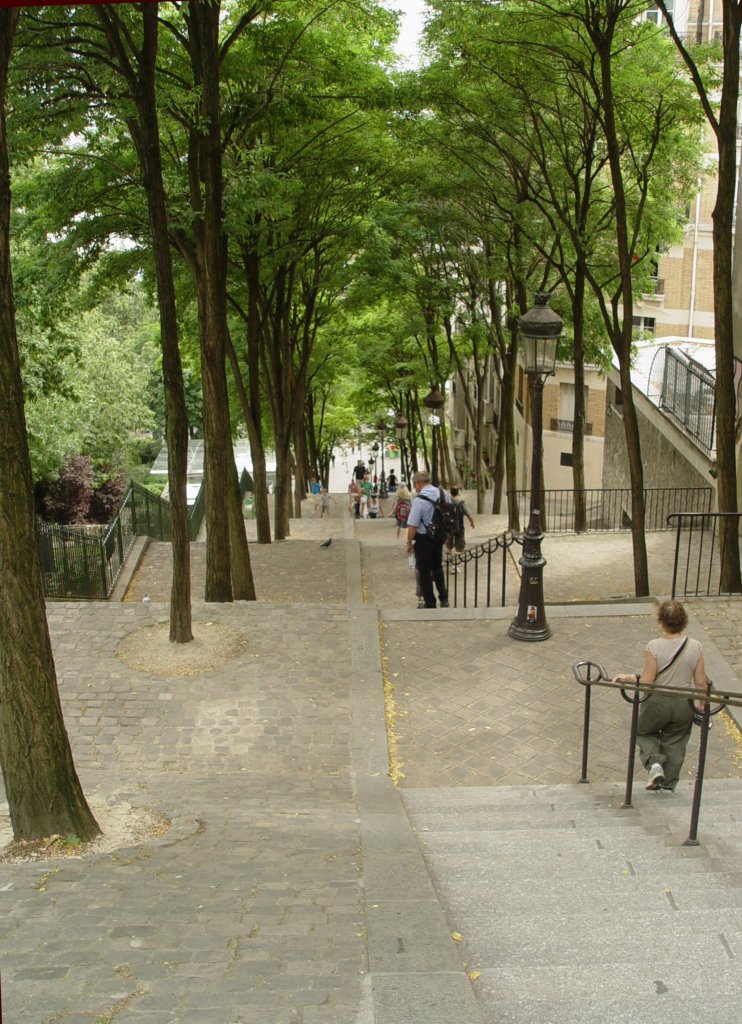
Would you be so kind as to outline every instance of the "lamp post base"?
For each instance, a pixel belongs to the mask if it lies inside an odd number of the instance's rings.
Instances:
[[[518,609],[516,616],[508,630],[508,635],[514,639],[522,641],[541,641],[549,639],[552,634],[546,620],[543,592],[543,571],[546,561],[541,554],[541,544],[543,537],[539,523],[539,511],[534,509],[524,535],[523,556],[518,560],[521,567],[521,576]]]
[[[513,621],[508,629],[508,634],[511,638],[522,641],[543,641],[548,639],[552,636],[552,632],[549,626],[545,624],[541,626],[532,626],[527,623],[521,624],[516,617]]]

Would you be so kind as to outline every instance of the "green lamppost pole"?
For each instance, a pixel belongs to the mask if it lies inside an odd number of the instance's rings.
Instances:
[[[531,492],[529,521],[523,537],[523,554],[519,561],[522,566],[518,611],[507,633],[514,639],[525,641],[543,641],[552,635],[546,620],[543,592],[543,569],[546,563],[541,553],[542,532],[541,527],[541,484],[543,463],[542,444],[543,393],[545,378],[554,374],[558,341],[563,328],[563,321],[548,305],[549,293],[538,293],[535,300],[536,305],[518,320],[519,331],[523,344],[524,370],[532,379],[532,447]]]
[[[441,421],[440,417],[442,409],[445,403],[445,396],[433,385],[429,394],[423,399],[423,403],[430,413],[429,422],[431,426],[432,461],[431,473],[433,486],[438,486],[438,452],[439,442],[438,429]]]
[[[394,422],[395,434],[400,445],[401,467],[401,484],[409,485],[406,469],[405,452],[405,441],[407,437],[409,423],[400,410]]]

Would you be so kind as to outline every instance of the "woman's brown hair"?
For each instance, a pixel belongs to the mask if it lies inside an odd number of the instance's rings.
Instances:
[[[657,612],[657,617],[660,624],[667,632],[674,633],[678,633],[682,632],[686,625],[688,620],[686,611],[684,607],[680,602],[673,600],[667,600],[660,605]]]

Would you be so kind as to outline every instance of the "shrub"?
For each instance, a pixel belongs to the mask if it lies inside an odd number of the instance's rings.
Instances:
[[[125,475],[120,473],[103,479],[99,485],[94,489],[90,499],[87,522],[106,524],[111,521],[126,492],[127,483]]]
[[[51,483],[43,500],[45,512],[55,522],[66,525],[86,522],[93,492],[94,472],[92,462],[88,456],[68,456],[59,472],[58,480]]]

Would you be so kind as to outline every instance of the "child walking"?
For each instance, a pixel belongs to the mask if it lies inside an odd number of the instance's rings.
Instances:
[[[333,496],[329,494],[326,488],[322,487],[320,491],[320,518],[322,518],[326,515],[330,518],[330,502],[336,503]]]

